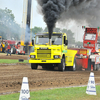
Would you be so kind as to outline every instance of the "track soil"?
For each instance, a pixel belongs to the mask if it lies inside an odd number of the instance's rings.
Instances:
[[[58,68],[56,68],[53,70],[46,70],[42,69],[41,65],[40,67],[39,65],[37,70],[32,70],[30,66],[30,64],[23,64],[9,65],[1,64],[0,67],[0,95],[5,94],[13,93],[16,92],[20,91],[22,83],[22,82],[23,77],[28,77],[30,91],[35,91],[39,90],[55,88],[64,87],[75,86],[86,85],[88,84],[89,74],[90,76],[90,71],[67,71],[61,72],[56,69]],[[23,55],[18,55],[6,56],[6,54],[2,54],[2,57],[0,53],[0,59],[7,59],[7,57],[10,59],[18,59],[22,57],[23,59],[27,59],[28,57],[29,56]],[[98,71],[93,71],[95,76],[95,83],[98,84],[96,83],[100,84],[100,70]]]
[[[8,54],[4,53],[0,53],[0,59],[21,59],[28,60],[28,55],[17,55],[11,54],[11,57],[9,53],[7,57],[6,55]]]

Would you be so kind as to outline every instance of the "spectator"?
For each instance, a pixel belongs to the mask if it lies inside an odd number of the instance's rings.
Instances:
[[[10,51],[11,47],[8,42],[7,51],[7,55],[6,55],[7,57],[9,53],[10,55],[11,57],[11,52]]]

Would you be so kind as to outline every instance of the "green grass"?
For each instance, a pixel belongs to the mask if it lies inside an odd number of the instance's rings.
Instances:
[[[54,89],[50,90],[43,90],[31,92],[30,95],[31,96],[30,99],[33,100],[100,100],[100,86],[96,86],[96,90],[97,94],[96,96],[92,95],[87,95],[86,92],[86,88],[88,87],[81,87],[67,88]],[[0,100],[18,100],[19,98],[19,93],[15,93],[17,94],[4,95],[0,96]]]
[[[28,63],[28,60],[24,60],[23,62],[19,62],[19,60],[7,59],[0,59],[0,63],[8,63],[6,64],[13,63]]]

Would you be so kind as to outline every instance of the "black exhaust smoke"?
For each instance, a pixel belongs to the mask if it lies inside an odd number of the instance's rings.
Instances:
[[[61,18],[60,17],[60,15],[64,10],[65,12],[65,6],[64,6],[66,2],[66,0],[37,0],[41,7],[42,7],[42,11],[44,15],[44,20],[46,23],[48,28],[49,34],[49,38],[50,40],[52,35],[53,29],[54,28],[57,21],[57,19]]]
[[[52,35],[53,29],[55,27],[51,26],[48,26],[49,38],[50,40]]]
[[[46,23],[49,31],[50,29],[51,31],[51,28],[54,28],[55,24],[59,18],[59,22],[62,22],[60,23],[65,24],[65,21],[72,20],[76,20],[74,21],[81,23],[82,25],[84,20],[85,21],[89,24],[94,25],[95,22],[97,26],[98,24],[99,26],[99,21],[97,20],[100,20],[100,0],[37,0],[42,9],[42,13],[44,16],[44,20]],[[51,24],[53,26],[50,28]],[[50,36],[53,34],[51,33],[50,33],[51,35]],[[62,15],[62,16],[59,15],[63,14]]]

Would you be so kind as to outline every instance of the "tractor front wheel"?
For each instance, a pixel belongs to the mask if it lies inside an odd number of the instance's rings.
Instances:
[[[58,64],[58,70],[60,71],[64,71],[65,69],[65,58],[63,58],[62,57],[61,62],[62,63]]]
[[[33,63],[31,63],[31,69],[37,69],[38,65]]]

